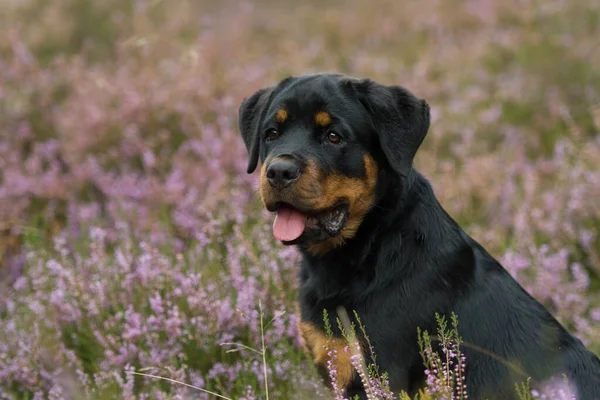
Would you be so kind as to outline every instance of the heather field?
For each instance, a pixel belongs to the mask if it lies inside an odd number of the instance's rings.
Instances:
[[[216,399],[199,388],[233,399],[267,399],[289,399],[332,399],[299,346],[294,305],[298,255],[294,249],[281,247],[271,235],[271,216],[262,210],[257,192],[258,176],[246,174],[246,151],[237,129],[238,104],[247,95],[288,75],[324,71],[337,71],[405,86],[432,105],[432,127],[416,160],[416,167],[429,178],[444,208],[497,258],[524,287],[594,351],[600,355],[600,4],[597,0],[430,0],[316,1],[52,0],[0,0],[0,399]],[[140,372],[177,380],[196,388],[127,372]]]

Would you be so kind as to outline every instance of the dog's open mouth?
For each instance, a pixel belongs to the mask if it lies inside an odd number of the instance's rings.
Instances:
[[[288,204],[284,203],[280,203],[277,208],[275,220],[273,226],[273,233],[276,239],[285,242],[292,242],[300,238],[306,230],[323,230],[330,236],[335,236],[340,232],[348,217],[348,205],[345,203],[341,203],[325,210],[314,213],[300,211]]]

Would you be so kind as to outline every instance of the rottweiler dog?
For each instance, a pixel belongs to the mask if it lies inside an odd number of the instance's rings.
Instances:
[[[260,160],[260,196],[267,210],[275,214],[272,234],[285,245],[296,245],[302,253],[298,301],[300,318],[299,329],[305,346],[327,382],[327,353],[323,311],[327,310],[334,336],[330,342],[338,352],[333,364],[337,372],[337,380],[347,396],[367,397],[346,349],[347,342],[342,336],[335,319],[338,305],[359,316],[374,351],[380,372],[387,372],[391,389],[415,394],[426,382],[423,363],[418,348],[417,328],[436,334],[435,314],[456,315],[466,361],[466,388],[470,399],[518,399],[515,385],[531,377],[532,387],[565,376],[580,400],[600,399],[600,360],[562,326],[541,304],[528,294],[482,246],[463,231],[438,202],[430,184],[413,166],[413,158],[430,128],[430,109],[426,101],[418,98],[405,88],[333,73],[289,77],[270,87],[264,87],[243,100],[239,109],[239,129],[249,154],[248,173],[255,171]],[[364,355],[367,362],[373,361],[366,349]]]

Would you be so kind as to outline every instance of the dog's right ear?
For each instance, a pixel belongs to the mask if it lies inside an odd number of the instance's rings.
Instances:
[[[259,130],[273,93],[275,87],[267,87],[259,90],[249,97],[243,100],[239,108],[238,124],[241,135],[246,146],[249,158],[247,169],[247,173],[251,174],[256,168],[258,162],[260,147],[260,134]]]
[[[290,76],[280,81],[277,85],[264,88],[259,90],[249,97],[244,99],[239,107],[238,126],[248,152],[249,159],[247,169],[247,171],[250,175],[257,167],[260,152],[261,134],[260,130],[270,104],[275,95],[285,88],[294,80],[294,76]]]

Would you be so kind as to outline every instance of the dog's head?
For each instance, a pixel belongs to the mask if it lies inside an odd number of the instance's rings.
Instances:
[[[284,79],[275,86],[261,89],[243,101],[239,110],[239,128],[249,154],[248,173],[252,173],[261,160],[260,181],[260,195],[267,210],[277,213],[273,227],[274,236],[285,244],[298,244],[306,246],[314,253],[322,253],[354,236],[364,218],[374,205],[378,178],[383,169],[399,177],[398,182],[411,171],[413,158],[428,131],[430,120],[429,105],[401,87],[382,85],[368,79],[361,80],[339,74],[318,74]]]

